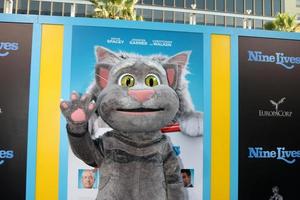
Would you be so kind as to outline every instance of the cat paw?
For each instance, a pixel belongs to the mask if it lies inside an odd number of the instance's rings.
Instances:
[[[74,124],[81,124],[87,122],[96,109],[96,105],[94,101],[91,101],[91,97],[89,94],[85,94],[81,96],[76,92],[72,92],[71,96],[70,101],[61,101],[60,106],[62,114],[63,114],[69,123]]]
[[[201,112],[191,112],[193,113],[189,113],[185,114],[178,119],[178,121],[180,125],[181,132],[186,135],[195,137],[204,135],[203,134],[203,113]]]

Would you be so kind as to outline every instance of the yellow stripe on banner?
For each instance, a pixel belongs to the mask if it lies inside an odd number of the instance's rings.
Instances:
[[[211,47],[212,81],[212,113],[211,153],[212,158],[211,161],[211,200],[230,200],[230,37],[225,35],[211,35]]]
[[[42,28],[41,56],[40,71],[39,105],[38,116],[37,152],[36,177],[36,200],[58,200],[59,163],[59,152],[60,118],[60,113],[59,106],[61,94],[62,68],[63,40],[63,32],[64,30],[62,25],[43,25]]]

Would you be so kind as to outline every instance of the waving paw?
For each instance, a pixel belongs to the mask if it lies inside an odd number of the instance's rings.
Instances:
[[[87,123],[89,119],[94,112],[96,108],[96,105],[94,101],[91,101],[91,97],[89,94],[85,94],[81,96],[76,92],[72,92],[70,99],[70,101],[61,101],[60,106],[62,113],[65,117],[67,120],[69,124],[82,124]]]

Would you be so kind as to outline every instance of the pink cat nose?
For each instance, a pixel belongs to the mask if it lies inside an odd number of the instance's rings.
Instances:
[[[128,95],[132,97],[136,100],[142,103],[143,102],[144,102],[150,99],[155,93],[155,91],[153,90],[129,90],[128,93]]]

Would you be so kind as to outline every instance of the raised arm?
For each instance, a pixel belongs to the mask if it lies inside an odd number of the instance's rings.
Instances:
[[[95,139],[97,140],[92,140],[90,134],[88,130],[88,121],[91,116],[94,112],[96,108],[95,102],[91,102],[91,98],[87,93],[81,97],[78,93],[74,92],[71,95],[71,101],[62,101],[60,105],[61,110],[67,121],[67,128],[68,136],[72,151],[73,151],[76,156],[87,164],[94,167],[100,166],[103,159],[103,147],[101,138]]]

